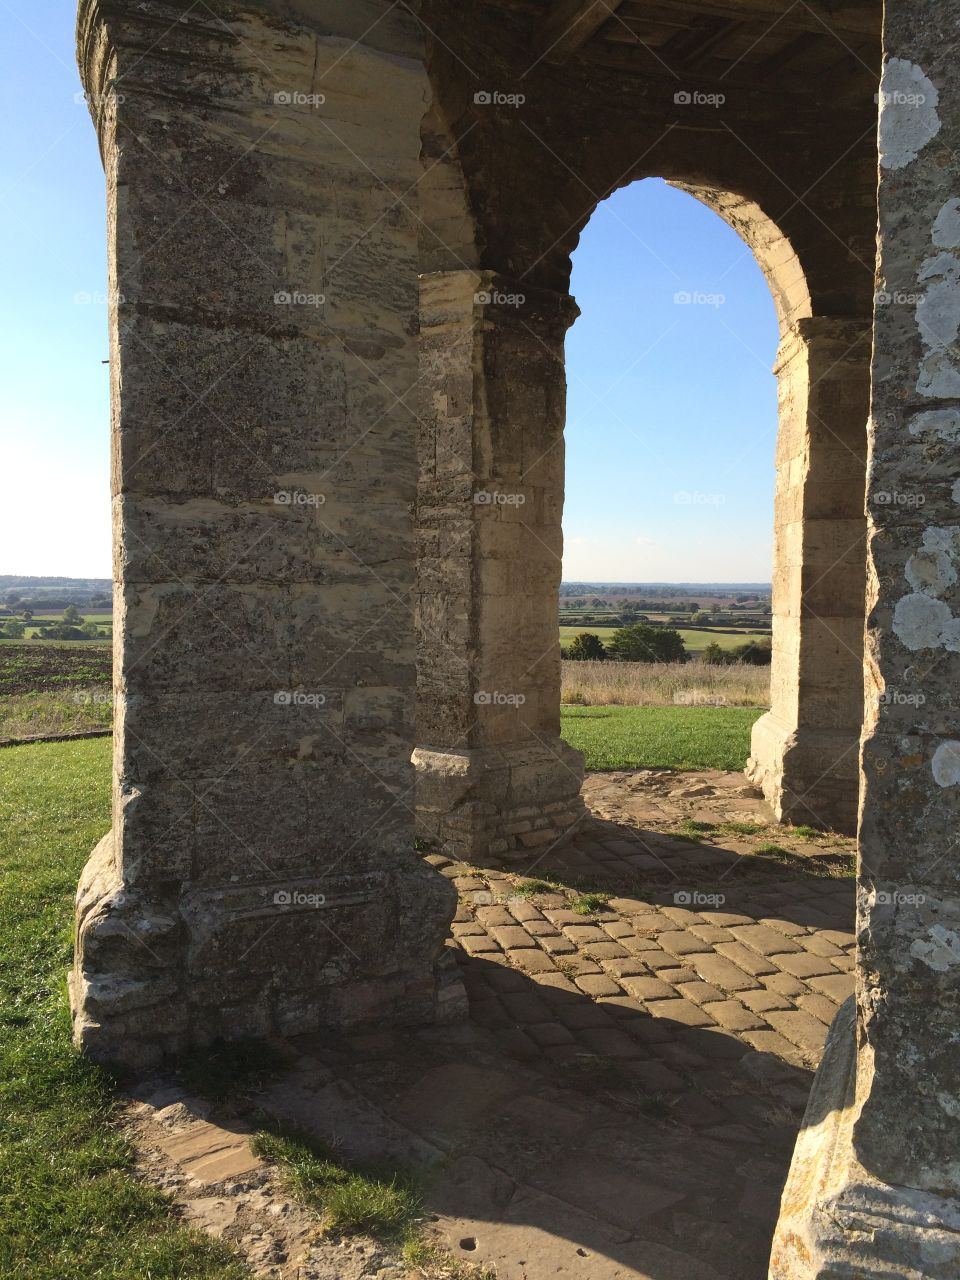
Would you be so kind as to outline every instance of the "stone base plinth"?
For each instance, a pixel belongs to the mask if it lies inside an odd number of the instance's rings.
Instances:
[[[856,1115],[856,1008],[852,996],[841,1008],[832,1026],[821,1066],[817,1072],[785,1188],[771,1256],[769,1280],[853,1280],[884,1276],[885,1280],[920,1280],[960,1276],[960,1202],[913,1188],[882,1183],[859,1163],[853,1149],[852,1131]]]
[[[111,833],[95,849],[83,873],[77,895],[75,961],[68,980],[76,1044],[94,1059],[144,1068],[187,1049],[221,1039],[296,1035],[328,1028],[358,1030],[389,1025],[418,1025],[452,1021],[466,1013],[466,997],[452,953],[444,946],[457,903],[454,887],[412,852],[401,865],[364,874],[320,873],[309,879],[136,887],[122,883]]]
[[[769,711],[757,721],[752,730],[751,754],[744,771],[751,782],[762,790],[779,822],[825,827],[852,836],[857,830],[859,779],[858,737],[853,731],[784,726]]]
[[[584,771],[582,754],[558,737],[544,744],[447,751],[418,748],[412,757],[417,773],[417,823],[420,836],[440,843],[449,853],[468,860],[541,849],[561,839],[586,812],[580,793]]]

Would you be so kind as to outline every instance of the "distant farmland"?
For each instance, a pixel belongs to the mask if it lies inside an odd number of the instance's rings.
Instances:
[[[55,625],[63,622],[62,611],[44,611],[36,613],[24,626],[24,633],[22,639],[0,638],[0,645],[7,646],[34,643],[49,646],[88,647],[110,647],[111,641],[112,612],[108,609],[79,610],[84,623],[97,623],[99,630],[98,638],[60,640],[50,639],[38,641],[37,634],[38,629]],[[0,625],[5,621],[22,621],[19,614],[0,616]]]
[[[753,630],[729,630],[719,631],[684,628],[677,628],[683,640],[688,653],[695,654],[702,652],[709,644],[715,643],[723,649],[732,649],[752,641],[762,642],[770,640],[770,633]],[[606,644],[611,640],[617,628],[611,626],[593,625],[588,623],[575,626],[559,626],[560,643],[566,647],[576,635],[586,632],[597,635]]]

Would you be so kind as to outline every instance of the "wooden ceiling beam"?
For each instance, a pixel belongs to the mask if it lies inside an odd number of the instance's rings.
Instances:
[[[806,0],[791,7],[790,0],[681,0],[663,8],[673,21],[682,14],[690,21],[710,15],[742,21],[767,22],[776,31],[803,30],[826,35],[832,33],[880,36],[882,13],[881,0],[846,0],[839,4],[821,0]],[[654,22],[662,5],[657,0],[631,0],[623,8],[621,16],[626,23],[648,19]]]
[[[669,64],[673,58],[683,63],[691,70],[709,54],[721,46],[741,29],[742,23],[720,18],[711,18],[676,35],[659,48],[661,55]]]
[[[624,0],[554,0],[553,6],[542,23],[536,37],[536,45],[539,55],[551,61],[562,61],[577,52],[593,37],[602,25],[615,15]]]
[[[665,102],[673,100],[675,92],[694,89],[705,94],[719,93],[730,98],[733,93],[765,99],[771,103],[773,116],[779,116],[786,112],[798,118],[805,112],[813,115],[822,114],[821,97],[808,85],[772,87],[766,78],[754,74],[754,68],[745,64],[734,73],[708,77],[698,70],[690,71],[683,66],[673,67],[674,75],[668,74],[653,50],[640,46],[632,47],[592,41],[582,52],[582,57],[595,64],[639,77],[651,88],[661,91]],[[851,100],[867,100],[864,95],[873,81],[867,71],[857,74],[857,69],[852,69],[841,81],[843,99],[849,95]],[[699,128],[711,113],[707,111],[696,111],[696,124]]]
[[[757,71],[760,77],[765,79],[777,74],[796,60],[802,57],[814,49],[820,49],[820,38],[812,32],[805,32],[793,38],[779,50],[766,58],[758,64]]]

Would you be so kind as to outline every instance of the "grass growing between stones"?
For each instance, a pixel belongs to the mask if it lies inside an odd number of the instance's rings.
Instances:
[[[412,1238],[405,1243],[402,1252],[402,1259],[407,1266],[415,1268],[427,1280],[497,1280],[496,1273],[485,1267],[463,1262],[453,1256],[450,1251],[439,1245],[418,1238]]]
[[[584,753],[586,766],[590,770],[615,770],[643,768],[743,770],[749,755],[751,727],[763,712],[759,709],[738,707],[584,706],[563,706],[561,710],[561,734],[570,744]]]
[[[256,1154],[279,1165],[282,1169],[291,1192],[306,1205],[318,1213],[326,1230],[347,1234],[363,1232],[382,1242],[399,1241],[412,1235],[423,1214],[421,1195],[413,1179],[397,1173],[385,1175],[349,1168],[334,1158],[333,1153],[321,1149],[295,1135],[263,1132],[256,1136],[253,1145]]]
[[[604,909],[609,901],[610,895],[605,893],[589,892],[578,896],[571,905],[571,909],[579,915],[588,916]]]
[[[343,1164],[334,1153],[293,1132],[261,1132],[254,1137],[253,1148],[256,1154],[280,1167],[290,1193],[318,1214],[323,1230],[343,1235],[364,1234],[385,1245],[398,1247],[403,1262],[427,1280],[496,1280],[495,1274],[487,1268],[458,1259],[447,1249],[424,1234],[426,1215],[420,1186],[416,1178],[403,1172],[361,1169]]]
[[[562,891],[562,887],[555,882],[550,882],[543,880],[532,879],[524,881],[513,890],[511,896],[524,899],[529,899],[541,894],[550,894]]]
[[[0,1120],[0,1278],[6,1280],[243,1280],[251,1274],[223,1245],[179,1224],[169,1198],[134,1177],[134,1151],[116,1127],[117,1105],[110,1078],[71,1048],[64,974],[70,960],[72,905],[78,874],[91,849],[109,826],[109,738],[10,748],[0,753]]]
[[[235,1101],[244,1095],[261,1090],[284,1064],[284,1059],[279,1050],[265,1041],[252,1039],[228,1042],[218,1042],[210,1046],[192,1051],[182,1056],[177,1063],[177,1076],[186,1089],[218,1106]]]

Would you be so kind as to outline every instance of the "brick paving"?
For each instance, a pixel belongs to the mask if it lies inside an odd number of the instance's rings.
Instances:
[[[586,1275],[592,1280],[763,1280],[783,1181],[827,1026],[852,987],[854,883],[850,840],[779,828],[739,774],[643,772],[589,777],[584,789],[591,812],[568,841],[498,866],[473,868],[433,852],[426,858],[457,886],[460,902],[449,943],[469,998],[469,1021],[415,1031],[301,1037],[292,1066],[248,1105],[255,1124],[264,1113],[358,1162],[423,1169],[432,1233],[460,1265],[483,1263],[501,1280],[542,1280],[558,1274]],[[161,1091],[145,1110],[153,1177],[177,1194],[189,1219],[236,1242],[259,1274],[315,1280],[413,1280],[421,1274],[371,1242],[324,1240],[299,1218],[247,1145],[248,1124],[190,1114],[157,1136],[168,1094]]]
[[[724,1083],[739,1057],[751,1050],[775,1055],[789,1066],[809,1070],[818,1062],[828,1027],[839,1005],[852,991],[854,880],[847,874],[852,844],[838,837],[797,836],[772,824],[764,803],[739,775],[712,773],[685,775],[643,771],[639,774],[591,775],[584,789],[591,813],[571,841],[520,863],[493,868],[467,868],[436,853],[428,859],[458,886],[461,902],[452,930],[475,1020],[501,1036],[517,1056],[559,1065],[584,1055],[610,1055],[624,1064],[660,1064],[660,1087],[678,1095],[696,1086],[696,1073],[714,1069],[715,1125],[732,1119],[723,1094],[732,1091],[738,1120],[743,1112],[740,1079]],[[574,909],[583,894],[598,894],[607,900],[585,915]],[[802,1089],[799,1078],[783,1095],[795,1105]],[[649,1019],[659,1019],[665,1035],[650,1039]],[[596,1004],[585,1024],[583,998]]]
[[[660,1157],[647,1165],[588,1137],[583,1148],[605,1162],[602,1184],[629,1198],[635,1180],[648,1175],[686,1189],[664,1214],[636,1213],[633,1241],[606,1245],[605,1270],[595,1261],[596,1275],[712,1276],[762,1280],[781,1189],[811,1082],[838,1005],[853,991],[854,913],[853,842],[834,835],[777,827],[762,800],[739,775],[646,773],[590,776],[583,790],[591,812],[569,842],[496,867],[468,868],[436,853],[428,858],[461,892],[452,940],[469,996],[471,1019],[504,1055],[540,1075],[556,1109],[574,1097],[587,1098],[598,1126],[610,1125]],[[511,1276],[511,1248],[529,1249],[529,1241],[505,1243],[482,1222],[487,1258]],[[545,1275],[564,1255],[548,1248],[541,1257]],[[593,1211],[607,1226],[616,1215],[593,1204]],[[448,1225],[453,1236],[468,1220],[456,1217]],[[557,1178],[544,1175],[543,1184],[557,1192]],[[589,1193],[570,1199],[581,1210]]]

